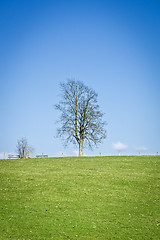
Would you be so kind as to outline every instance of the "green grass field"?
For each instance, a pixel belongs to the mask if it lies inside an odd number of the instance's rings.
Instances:
[[[160,239],[160,156],[123,156],[119,157],[85,157],[36,159],[8,160],[0,160],[0,239],[28,240],[51,239],[82,239],[86,240],[103,239],[119,239],[123,240],[128,239]]]

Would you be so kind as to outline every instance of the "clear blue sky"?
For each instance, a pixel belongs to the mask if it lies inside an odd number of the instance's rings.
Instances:
[[[62,152],[66,155],[75,155],[78,148],[71,144],[65,149],[60,139],[55,138],[57,127],[55,123],[58,116],[53,106],[58,102],[60,93],[59,84],[69,78],[74,78],[83,82],[98,93],[98,101],[101,109],[105,114],[104,119],[108,124],[106,128],[107,132],[107,139],[97,148],[92,150],[84,149],[85,155],[108,155],[117,154],[121,148],[123,154],[136,154],[140,152],[147,154],[160,153],[160,43],[160,0],[137,0],[133,1],[123,0],[91,0],[79,0],[75,1],[55,0],[0,0],[0,7],[0,136],[0,158],[3,152],[14,153],[16,149],[17,140],[23,137],[27,138],[30,145],[36,149],[34,155],[43,153],[52,156],[59,156]]]

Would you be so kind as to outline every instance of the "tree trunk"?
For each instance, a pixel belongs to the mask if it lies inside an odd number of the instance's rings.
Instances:
[[[80,140],[79,145],[79,156],[83,156],[83,140]]]

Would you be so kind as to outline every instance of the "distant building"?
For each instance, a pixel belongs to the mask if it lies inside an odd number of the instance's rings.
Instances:
[[[15,154],[8,154],[8,159],[19,159],[21,157],[19,155]]]
[[[41,154],[43,155],[36,155],[36,158],[47,158],[49,156],[47,155]]]

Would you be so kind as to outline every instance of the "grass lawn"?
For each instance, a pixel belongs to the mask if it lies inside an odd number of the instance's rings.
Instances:
[[[87,240],[102,239],[106,240],[111,239],[119,239],[123,240],[128,239],[160,239],[160,156],[122,156],[118,157],[84,157],[36,159],[8,160],[0,160],[0,239],[28,240],[53,239],[57,240],[64,239],[80,239]]]

